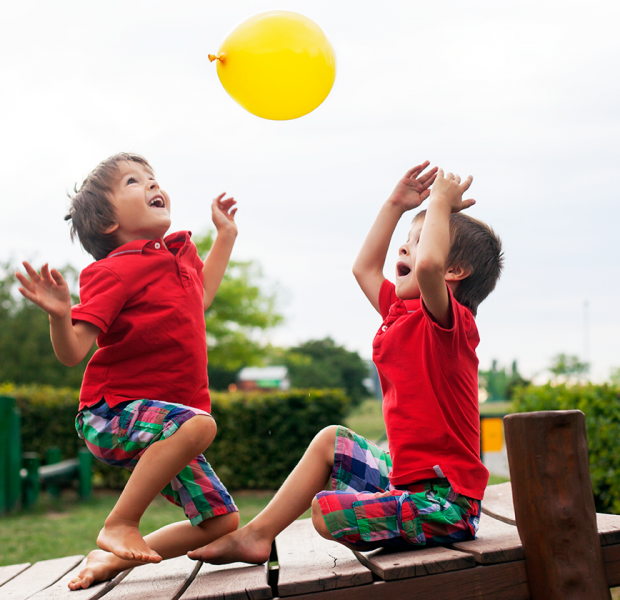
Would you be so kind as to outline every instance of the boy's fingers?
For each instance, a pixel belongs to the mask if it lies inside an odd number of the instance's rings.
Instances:
[[[41,271],[41,275],[43,279],[47,280],[51,280],[51,277],[48,264],[47,263],[42,266]]]
[[[469,199],[462,202],[462,209],[465,209],[469,208],[475,204],[477,202],[473,199]]]
[[[413,176],[417,177],[417,175],[427,167],[430,163],[429,161],[425,161],[425,162],[410,169],[406,172],[405,177],[410,178]]]
[[[28,262],[25,261],[22,263],[32,281],[36,283],[40,280],[40,276],[38,274],[32,267]]]
[[[30,280],[20,273],[18,272],[14,274],[18,280],[22,285],[24,288],[29,289],[32,284]]]
[[[50,272],[51,276],[56,284],[60,285],[60,284],[64,283],[64,279],[61,273],[56,270],[57,269],[52,269]]]
[[[437,175],[437,167],[434,167],[433,169],[419,178],[419,182],[426,186],[430,186],[433,182],[435,179]]]
[[[461,181],[461,179],[459,175],[457,174],[454,175],[454,180],[458,183],[462,182]]]
[[[462,191],[463,191],[467,190],[470,186],[473,180],[473,176],[469,175],[463,182],[460,186]]]
[[[219,202],[226,194],[226,192],[224,192],[222,193],[214,199],[214,203]]]

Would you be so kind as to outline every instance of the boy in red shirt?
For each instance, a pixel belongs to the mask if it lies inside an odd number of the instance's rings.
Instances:
[[[103,462],[132,469],[132,475],[98,537],[99,549],[90,553],[85,569],[68,585],[72,589],[87,588],[91,583],[108,579],[127,568],[180,555],[239,527],[238,511],[232,499],[202,454],[216,436],[216,424],[210,414],[204,311],[210,306],[224,275],[237,233],[235,200],[221,195],[212,202],[212,219],[218,234],[204,263],[186,231],[164,236],[171,225],[169,195],[159,187],[149,163],[139,155],[120,153],[102,162],[91,172],[73,198],[68,220],[72,219],[72,237],[77,234],[82,245],[96,260],[80,274],[80,304],[72,307],[69,288],[59,272],[43,265],[40,274],[24,261],[29,278],[17,272],[21,293],[49,314],[52,344],[58,359],[67,366],[79,364],[97,340],[98,348],[87,367],[81,389],[76,428],[92,453]],[[175,522],[143,538],[138,528],[141,515],[160,491],[170,501],[184,508],[189,521]]]
[[[383,408],[390,450],[389,454],[345,427],[331,426],[318,433],[299,463],[266,509],[245,527],[219,539],[205,547],[189,553],[189,557],[213,563],[240,561],[260,563],[267,560],[274,537],[311,505],[313,524],[321,535],[362,551],[381,546],[437,545],[475,538],[488,472],[479,459],[478,362],[475,352],[479,339],[474,319],[479,303],[493,290],[502,269],[501,242],[487,225],[459,213],[475,203],[461,198],[472,182],[434,168],[424,174],[428,161],[408,171],[381,209],[352,268],[361,289],[384,320],[373,341],[373,359],[379,372],[384,396]],[[419,206],[430,195],[428,210],[415,216],[407,241],[399,249],[395,286],[384,278],[383,269],[389,244],[396,225],[404,213]],[[323,491],[330,474],[333,491]]]

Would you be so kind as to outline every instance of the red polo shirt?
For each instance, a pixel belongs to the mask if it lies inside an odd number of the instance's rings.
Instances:
[[[103,396],[110,407],[125,401],[145,398],[183,404],[210,412],[207,371],[207,352],[203,300],[203,265],[189,232],[179,232],[165,237],[165,246],[158,240],[141,240],[128,243],[116,249],[105,258],[89,265],[80,275],[80,303],[72,308],[72,319],[90,322],[100,328],[101,332],[97,339],[98,348],[87,366],[80,394],[80,408],[95,405]]]
[[[373,340],[373,359],[378,369],[384,397],[383,410],[393,468],[389,476],[392,485],[405,485],[423,479],[446,476],[456,492],[481,501],[488,481],[488,471],[480,461],[480,444],[478,394],[478,360],[475,350],[480,340],[472,312],[454,300],[449,290],[453,326],[446,330],[435,322],[420,299],[402,301],[396,296],[394,284],[385,280],[381,288],[379,302],[383,323]]]

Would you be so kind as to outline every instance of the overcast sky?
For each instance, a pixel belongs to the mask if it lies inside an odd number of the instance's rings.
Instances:
[[[620,192],[620,4],[616,1],[444,1],[297,0],[274,3],[260,0],[212,1],[7,1],[0,3],[0,164],[2,198],[0,258],[85,266],[93,260],[68,238],[66,193],[103,158],[119,151],[138,152],[148,158],[172,200],[172,230],[189,229],[198,234],[210,227],[210,200],[224,190],[238,199],[238,238],[233,258],[256,260],[263,268],[267,286],[277,288],[286,323],[264,339],[283,346],[327,336],[370,359],[372,338],[381,321],[354,282],[350,267],[380,206],[406,169],[426,159],[453,172],[475,176],[470,195],[478,202],[468,213],[491,224],[504,240],[506,268],[495,292],[481,305],[478,318],[481,368],[488,368],[493,357],[506,367],[516,358],[524,375],[542,373],[556,353],[576,354],[591,361],[594,376],[600,380],[620,364],[619,257]],[[226,94],[209,59],[233,26],[255,13],[274,9],[295,10],[316,21],[329,36],[337,55],[337,79],[330,95],[318,109],[299,120],[269,122],[247,113]],[[384,274],[393,277],[398,245],[405,240],[410,220],[407,216],[396,231]]]

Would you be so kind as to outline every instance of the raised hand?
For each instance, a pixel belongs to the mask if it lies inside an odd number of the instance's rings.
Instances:
[[[237,232],[236,224],[234,218],[237,211],[236,202],[233,198],[224,198],[225,193],[223,193],[213,200],[212,207],[212,220],[218,232],[222,230],[229,230]]]
[[[475,199],[462,200],[462,195],[468,190],[474,178],[470,175],[462,182],[460,176],[456,174],[448,173],[444,176],[443,170],[439,168],[431,193],[431,201],[445,202],[450,208],[452,213],[456,213],[466,209],[475,204]]]
[[[404,211],[410,210],[418,207],[430,194],[430,187],[433,183],[437,174],[437,167],[434,167],[425,173],[422,172],[430,165],[429,160],[408,170],[401,180],[397,184],[388,201]]]
[[[54,269],[50,270],[47,263],[41,268],[41,274],[37,273],[28,262],[24,261],[23,263],[29,278],[18,272],[14,274],[22,286],[18,288],[21,294],[48,313],[52,317],[60,319],[71,313],[71,297],[69,287],[60,273]]]

